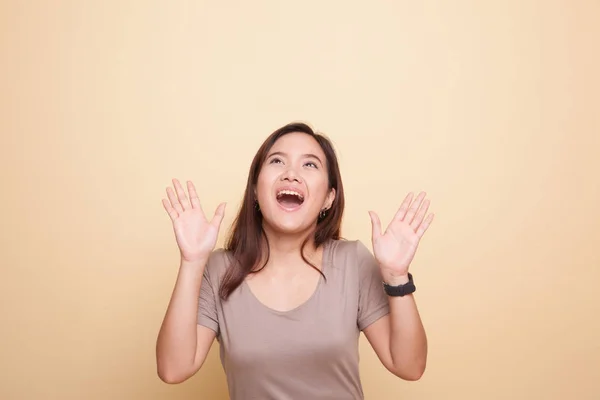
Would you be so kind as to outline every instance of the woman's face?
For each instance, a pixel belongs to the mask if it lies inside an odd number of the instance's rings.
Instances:
[[[314,225],[321,210],[330,208],[335,196],[335,190],[329,190],[327,163],[324,153],[317,141],[309,135],[302,133],[289,133],[278,139],[269,151],[259,174],[255,192],[263,216],[263,220],[271,229],[283,233],[302,233]]]

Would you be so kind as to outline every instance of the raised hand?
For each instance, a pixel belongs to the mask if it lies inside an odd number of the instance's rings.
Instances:
[[[170,186],[166,189],[168,198],[162,200],[163,205],[172,221],[177,243],[181,254],[182,260],[192,262],[206,260],[215,247],[220,227],[224,214],[226,203],[219,204],[213,217],[209,222],[202,209],[195,187],[191,181],[187,181],[187,186],[189,194],[189,199],[178,179],[173,179],[173,183],[175,190]]]
[[[432,222],[434,214],[430,214],[425,218],[430,202],[429,200],[425,200],[425,192],[421,192],[413,203],[413,192],[407,195],[396,214],[384,233],[381,232],[381,224],[379,218],[375,212],[370,212],[373,230],[372,239],[374,255],[380,266],[384,279],[392,280],[405,278],[408,273],[408,268],[414,257],[420,240]]]

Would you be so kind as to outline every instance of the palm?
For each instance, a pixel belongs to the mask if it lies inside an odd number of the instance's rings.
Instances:
[[[381,226],[378,215],[371,212],[371,217],[373,225],[373,234],[372,238],[374,255],[381,268],[390,273],[396,275],[406,274],[410,264],[414,257],[421,238],[429,226],[433,218],[433,214],[430,214],[425,218],[429,205],[429,200],[423,201],[426,194],[422,191],[411,205],[413,195],[411,193],[406,197],[398,211],[388,226],[384,233],[381,233]]]
[[[197,209],[189,209],[179,214],[173,223],[177,243],[183,255],[187,258],[193,258],[194,255],[201,254],[205,254],[213,249],[216,244],[218,233],[218,229],[207,220],[203,212]]]
[[[205,259],[215,247],[218,236],[220,225],[224,215],[225,202],[220,204],[212,220],[207,219],[202,209],[193,183],[188,181],[189,199],[187,196],[180,183],[175,179],[173,180],[175,191],[170,187],[166,189],[169,200],[163,199],[163,204],[172,221],[178,247],[179,247],[182,258],[187,261],[193,261]]]
[[[393,266],[397,266],[398,270],[406,269],[412,260],[416,251],[418,245],[419,239],[410,226],[402,221],[398,223],[391,223],[384,234],[374,239],[373,244],[374,252],[380,265]]]

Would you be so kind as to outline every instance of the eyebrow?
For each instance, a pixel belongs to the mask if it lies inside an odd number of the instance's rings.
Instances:
[[[312,158],[317,160],[322,165],[323,165],[322,161],[319,157],[314,154],[310,153],[307,153],[302,155],[302,157],[308,158]],[[271,153],[270,153],[267,158],[278,155],[281,156],[287,156],[287,154],[283,152],[279,151]]]

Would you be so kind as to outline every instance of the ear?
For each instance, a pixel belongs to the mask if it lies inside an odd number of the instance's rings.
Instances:
[[[336,194],[336,190],[333,188],[331,188],[326,198],[325,203],[323,208],[324,210],[328,210],[331,208],[332,204],[335,199]]]

